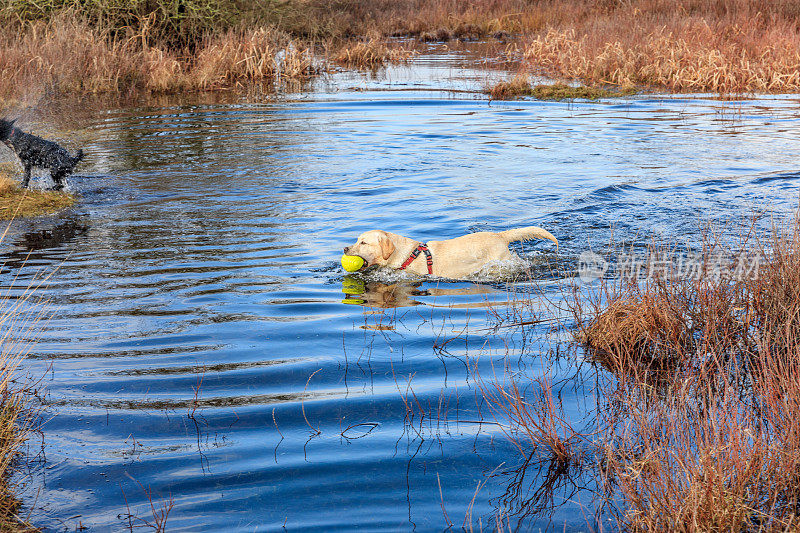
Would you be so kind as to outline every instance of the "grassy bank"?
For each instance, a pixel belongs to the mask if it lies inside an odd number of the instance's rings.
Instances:
[[[800,300],[800,231],[796,225],[764,239],[753,238],[754,232],[728,241],[706,239],[702,252],[688,261],[673,248],[654,248],[636,276],[617,273],[569,296],[582,350],[577,353],[599,369],[594,389],[598,402],[589,427],[574,428],[562,409],[550,376],[535,377],[532,387],[506,375],[506,382],[484,386],[484,394],[509,423],[508,432],[526,455],[532,452],[562,477],[578,471],[593,478],[599,504],[623,531],[796,531],[800,522]]]
[[[0,96],[23,103],[45,96],[72,93],[126,94],[169,93],[227,88],[246,83],[308,78],[324,68],[324,59],[356,67],[373,67],[386,61],[408,58],[408,44],[387,44],[386,38],[397,35],[427,42],[455,39],[516,38],[509,50],[523,60],[525,70],[574,79],[590,84],[643,85],[676,91],[749,92],[788,92],[800,90],[800,31],[796,22],[800,9],[794,3],[763,0],[600,0],[484,0],[469,3],[452,0],[376,0],[362,1],[284,0],[255,3],[230,0],[196,0],[137,2],[123,6],[100,1],[48,0],[41,2],[1,0],[0,9]]]
[[[32,189],[22,189],[17,181],[11,177],[14,175],[11,165],[1,164],[0,169],[0,220],[9,220],[13,218],[21,218],[51,214],[74,205],[76,198],[73,194],[53,191],[44,191]]]

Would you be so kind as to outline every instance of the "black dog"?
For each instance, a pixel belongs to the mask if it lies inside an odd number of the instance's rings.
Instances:
[[[70,156],[67,150],[55,143],[21,131],[13,126],[15,121],[0,119],[0,140],[15,152],[24,166],[25,175],[21,185],[27,188],[31,177],[31,171],[33,167],[49,169],[51,177],[55,183],[54,190],[64,189],[66,176],[70,174],[78,163],[83,159],[83,151],[79,149],[75,157]]]

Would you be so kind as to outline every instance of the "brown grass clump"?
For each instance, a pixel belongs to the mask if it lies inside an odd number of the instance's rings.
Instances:
[[[422,42],[445,42],[450,41],[453,37],[453,33],[447,28],[442,27],[435,31],[426,31],[419,33],[418,40]]]
[[[638,297],[634,296],[623,297],[612,302],[583,329],[581,337],[585,343],[603,354],[615,356],[621,360],[615,361],[620,369],[629,368],[637,363],[654,364],[664,364],[675,359],[677,352],[664,353],[663,346],[668,344],[683,347],[691,335],[689,326],[685,317],[663,297],[644,294]]]
[[[486,89],[486,93],[494,100],[506,100],[526,96],[530,96],[532,88],[527,78],[523,76],[517,76],[509,80],[499,82],[492,86]]]
[[[0,220],[9,220],[13,218],[38,216],[53,213],[75,205],[76,197],[72,194],[54,191],[43,191],[28,189],[22,189],[17,182],[10,177],[12,173],[7,165],[0,165]]]
[[[381,40],[369,40],[358,42],[352,45],[345,45],[332,55],[333,61],[339,64],[353,68],[364,69],[372,69],[383,66],[387,63],[399,63],[408,61],[417,53],[413,50],[399,47],[389,47]]]

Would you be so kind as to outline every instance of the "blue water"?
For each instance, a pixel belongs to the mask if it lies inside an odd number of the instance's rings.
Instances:
[[[190,99],[119,108],[91,105],[73,113],[76,133],[60,137],[73,148],[79,138],[88,158],[70,184],[83,198],[71,213],[14,224],[4,243],[3,289],[19,290],[43,273],[51,278],[38,292],[48,299],[49,319],[42,321],[24,371],[44,378],[44,460],[25,474],[24,515],[49,530],[119,530],[154,519],[148,503],[175,502],[167,523],[171,531],[444,530],[495,528],[498,518],[513,529],[595,530],[592,489],[563,482],[544,506],[533,497],[546,479],[502,432],[503,417],[484,400],[480,390],[508,373],[525,383],[542,374],[557,377],[565,411],[577,427],[591,427],[592,396],[582,380],[592,373],[579,351],[567,356],[570,317],[514,327],[510,323],[546,315],[540,297],[558,298],[575,273],[578,254],[615,240],[645,245],[652,236],[692,245],[705,221],[735,220],[759,210],[783,218],[796,209],[800,187],[800,103],[795,96],[724,102],[698,96],[643,95],[596,102],[489,101],[477,91],[499,73],[467,69],[455,56],[433,56],[376,76],[342,73],[320,81],[306,92],[263,101]],[[544,226],[561,240],[558,252],[548,241],[513,245],[527,266],[499,279],[410,281],[382,274],[344,276],[337,259],[360,232],[377,227],[424,241],[526,225]]]

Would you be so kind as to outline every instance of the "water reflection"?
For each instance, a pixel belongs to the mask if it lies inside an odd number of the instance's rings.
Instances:
[[[473,283],[467,283],[455,288],[432,286],[430,282],[420,281],[400,281],[388,283],[374,280],[367,280],[354,275],[346,275],[342,281],[342,292],[345,296],[341,303],[381,308],[387,308],[410,307],[422,305],[433,307],[462,308],[481,308],[507,305],[507,302],[482,300],[478,301],[462,302],[452,297],[498,295],[500,291],[492,286]]]
[[[26,232],[14,243],[23,249],[29,251],[60,247],[79,236],[84,234],[89,230],[90,226],[89,218],[85,216],[72,216],[65,220],[61,220],[48,227]]]

